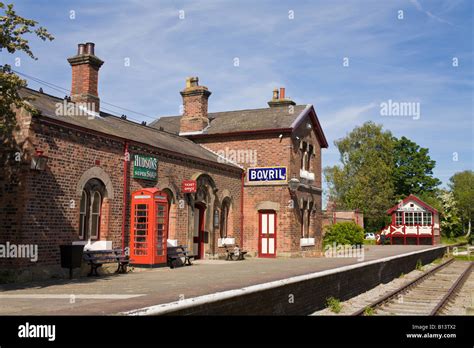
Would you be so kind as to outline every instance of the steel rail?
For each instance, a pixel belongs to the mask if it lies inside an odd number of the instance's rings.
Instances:
[[[439,302],[436,306],[431,312],[430,315],[433,316],[438,315],[441,311],[446,305],[451,297],[460,289],[467,279],[471,273],[474,262],[470,262],[470,264],[457,279],[455,282],[448,291]]]
[[[353,316],[359,316],[364,315],[367,308],[373,308],[379,306],[384,303],[390,300],[399,294],[419,283],[429,276],[444,268],[453,262],[455,258],[450,258],[449,260],[437,266],[430,270],[413,280],[399,288],[392,291],[366,306],[358,310],[351,314]]]

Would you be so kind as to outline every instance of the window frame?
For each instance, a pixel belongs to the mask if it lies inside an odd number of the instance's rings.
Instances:
[[[228,217],[230,209],[230,204],[229,200],[225,199],[224,198],[223,204],[222,202],[220,221],[220,238],[227,238],[228,236]]]
[[[90,229],[89,238],[92,240],[98,240],[100,236],[100,226],[101,218],[102,198],[102,194],[97,190],[95,190],[91,192],[91,199],[90,220]],[[94,210],[94,204],[96,199],[96,195],[100,196],[99,197],[98,210],[96,213]],[[93,231],[93,223],[94,217],[95,215],[97,220],[96,223],[96,229],[97,230]]]
[[[88,198],[88,194],[86,190],[83,190],[81,196],[79,211],[79,219],[80,217],[79,226],[79,239],[84,240],[84,239],[87,234],[87,228],[88,224],[87,217]]]

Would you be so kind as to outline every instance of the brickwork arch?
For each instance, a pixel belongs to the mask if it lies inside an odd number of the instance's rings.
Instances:
[[[114,189],[111,180],[109,176],[102,168],[96,166],[91,168],[90,168],[85,172],[83,174],[79,180],[76,190],[76,194],[81,197],[85,184],[91,179],[98,179],[102,181],[105,186],[106,190],[107,197],[109,201],[114,199]]]

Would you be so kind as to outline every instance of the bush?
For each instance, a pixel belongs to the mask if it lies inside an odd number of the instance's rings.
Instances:
[[[324,245],[333,245],[333,243],[347,245],[362,245],[364,241],[364,229],[355,223],[353,222],[340,222],[330,226],[325,234],[323,242],[324,242]]]

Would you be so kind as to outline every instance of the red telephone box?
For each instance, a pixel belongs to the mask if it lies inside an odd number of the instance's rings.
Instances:
[[[145,188],[132,193],[131,214],[130,251],[130,257],[133,261],[133,265],[140,265],[153,267],[154,266],[166,264],[167,260],[168,215],[168,200],[167,195],[155,188]]]

